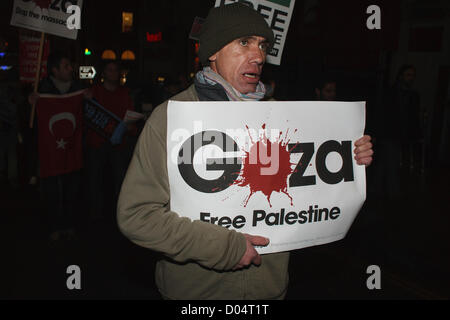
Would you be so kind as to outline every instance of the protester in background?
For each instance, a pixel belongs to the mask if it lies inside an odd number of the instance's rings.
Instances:
[[[79,202],[80,182],[80,170],[68,173],[41,178],[41,191],[45,200],[46,200],[51,226],[50,240],[55,241],[63,239],[73,239],[75,236],[75,216]],[[29,97],[29,102],[32,106],[39,100],[39,94],[46,94],[61,95],[76,92],[84,89],[81,83],[73,79],[73,70],[71,61],[67,54],[57,51],[50,53],[47,63],[47,68],[49,76],[40,82],[38,90],[38,94],[32,93]],[[37,122],[35,117],[35,125],[37,128]]]
[[[423,124],[421,120],[420,95],[413,87],[416,76],[416,68],[412,65],[403,65],[399,70],[394,84],[390,89],[388,99],[388,104],[390,107],[390,113],[395,119],[394,125],[397,137],[401,140],[401,166],[413,170],[419,162],[421,152],[420,143],[423,138]]]
[[[131,156],[132,150],[134,146],[133,137],[138,133],[134,125],[128,125],[128,133],[124,138],[122,144],[114,146],[98,133],[88,127],[86,135],[86,172],[87,186],[86,190],[90,208],[90,216],[91,220],[97,220],[103,217],[103,207],[104,190],[107,189],[103,183],[105,175],[109,177],[113,185],[114,199],[118,196]],[[120,86],[120,67],[116,61],[108,61],[104,66],[102,74],[103,82],[95,85],[91,88],[92,96],[98,103],[121,119],[124,119],[127,111],[134,111],[133,103],[128,88]]]
[[[409,148],[412,137],[418,137],[421,133],[421,129],[418,118],[419,106],[419,94],[411,88],[415,77],[415,68],[411,65],[405,65],[400,68],[394,84],[386,90],[382,105],[379,109],[374,111],[376,128],[381,128],[376,135],[376,141],[379,157],[374,169],[376,188],[380,195],[393,199],[402,195],[402,189],[400,171],[405,157],[409,159]],[[412,122],[413,118],[416,124],[413,126]]]
[[[5,82],[5,71],[0,71],[0,185],[7,185],[15,189],[19,187],[18,174],[17,149],[18,138],[17,115],[17,106],[12,100],[8,86]]]
[[[166,137],[167,133],[167,101],[153,112],[141,135],[121,191],[118,207],[118,223],[121,230],[130,240],[141,246],[164,253],[165,257],[158,262],[156,270],[156,282],[161,293],[166,299],[281,299],[285,297],[288,283],[289,252],[285,252],[260,256],[253,246],[266,246],[270,240],[263,237],[245,234],[212,224],[180,217],[177,213],[170,210],[170,193],[167,163]],[[264,85],[259,81],[267,53],[275,39],[263,16],[245,4],[239,2],[211,9],[200,34],[200,46],[199,57],[205,68],[196,74],[194,85],[171,99],[179,101],[221,101],[262,100],[265,95]],[[370,137],[366,136],[357,141],[355,149],[357,164],[371,164],[373,154]]]
[[[317,100],[322,101],[335,101],[336,99],[336,80],[330,77],[322,77],[315,87],[315,95]]]

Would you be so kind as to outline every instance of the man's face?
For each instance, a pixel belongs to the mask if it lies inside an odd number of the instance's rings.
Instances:
[[[56,79],[57,79],[64,82],[68,82],[72,81],[73,77],[73,69],[69,59],[65,58],[64,57],[61,61],[58,69],[54,68],[53,69],[53,73]]]
[[[107,81],[114,82],[118,82],[120,79],[120,74],[119,67],[114,63],[109,63],[105,68],[103,74],[105,80]]]
[[[237,39],[228,44],[210,58],[211,63],[210,65],[212,70],[219,74],[238,91],[243,94],[255,92],[261,76],[263,66],[266,60],[266,53],[268,46],[268,42],[262,37],[254,36]]]
[[[336,98],[336,83],[334,82],[329,82],[331,83],[326,83],[322,90],[316,89],[316,93],[318,97],[319,100],[324,101],[334,101]]]

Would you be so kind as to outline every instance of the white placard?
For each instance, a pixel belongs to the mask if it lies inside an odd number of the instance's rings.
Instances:
[[[14,0],[12,16],[11,21],[11,25],[37,31],[51,34],[71,39],[76,39],[78,31],[77,29],[69,29],[67,26],[67,20],[71,15],[71,13],[66,13],[68,6],[75,5],[81,9],[83,0]]]
[[[343,239],[366,199],[365,167],[356,164],[353,153],[355,141],[363,136],[365,121],[365,102],[182,102],[170,101],[168,107],[167,160],[170,189],[170,204],[171,210],[192,220],[200,220],[234,229],[241,232],[270,238],[270,246],[257,249],[261,254],[298,249]]]

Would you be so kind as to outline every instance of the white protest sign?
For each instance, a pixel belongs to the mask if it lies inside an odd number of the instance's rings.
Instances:
[[[168,107],[167,160],[170,189],[170,209],[180,215],[233,229],[240,232],[263,236],[270,239],[270,246],[257,249],[261,253],[271,253],[297,249],[331,242],[344,238],[366,198],[365,167],[357,165],[353,153],[355,141],[363,136],[365,121],[365,107],[363,102],[180,102],[170,101]]]
[[[76,39],[77,37],[78,30],[75,28],[70,29],[67,24],[67,20],[75,13],[80,14],[80,10],[77,10],[67,13],[67,9],[71,6],[78,6],[77,9],[82,7],[82,0],[14,0],[13,11],[11,21],[11,25],[24,28],[55,35],[71,39]]]
[[[268,24],[273,30],[275,38],[275,43],[271,51],[267,55],[267,63],[276,65],[280,65],[284,46],[287,36],[289,26],[295,4],[295,0],[220,0],[216,0],[215,5],[217,7],[223,4],[228,4],[236,2],[242,2],[252,6],[257,11],[264,16]]]

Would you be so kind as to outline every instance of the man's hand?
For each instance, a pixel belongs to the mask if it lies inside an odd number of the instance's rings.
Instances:
[[[243,256],[237,265],[232,269],[235,270],[241,269],[247,267],[252,264],[257,265],[261,265],[261,256],[257,252],[253,246],[267,246],[269,243],[269,239],[259,236],[255,236],[247,234],[244,234],[246,241],[246,250]]]
[[[355,142],[355,149],[354,151],[355,155],[355,159],[359,165],[363,165],[368,166],[372,163],[373,159],[372,157],[374,153],[373,149],[373,145],[371,142],[372,138],[370,136],[366,135],[365,136]]]
[[[35,105],[37,101],[39,98],[39,94],[35,92],[31,93],[28,97],[28,101],[31,106]]]

